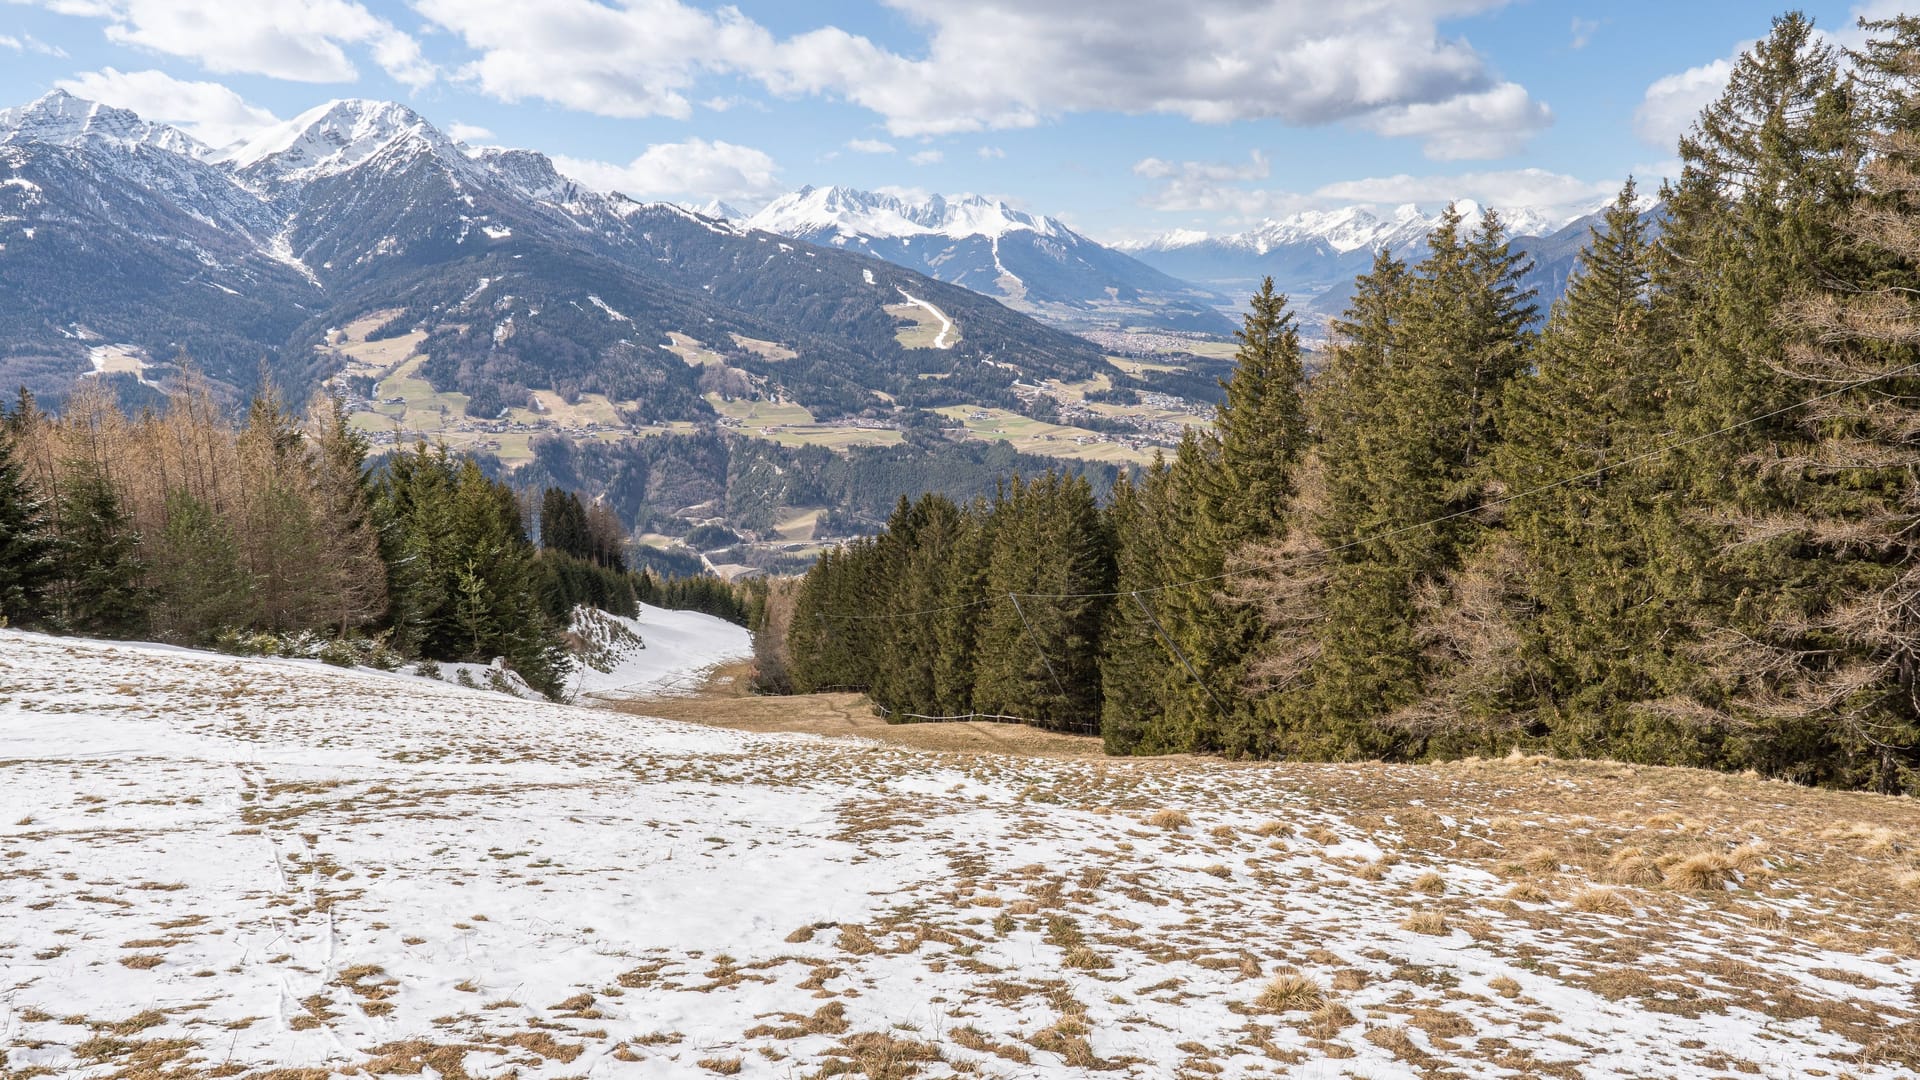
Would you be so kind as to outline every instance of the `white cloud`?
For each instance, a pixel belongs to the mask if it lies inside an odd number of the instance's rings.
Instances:
[[[1073,112],[1166,113],[1210,123],[1269,118],[1296,125],[1348,122],[1423,139],[1438,157],[1508,152],[1551,118],[1518,84],[1501,82],[1473,46],[1440,30],[1441,21],[1503,6],[1508,0],[1355,0],[1335,6],[1315,0],[1119,0],[1095,6],[1082,0],[887,0],[926,35],[905,55],[832,25],[781,38],[732,7],[707,11],[678,0],[416,0],[417,11],[479,53],[459,74],[482,91],[507,101],[534,98],[615,117],[689,116],[689,96],[704,75],[719,74],[754,80],[779,95],[829,95],[878,113],[894,136],[908,137],[1031,126]]]
[[[41,55],[57,58],[65,58],[69,55],[64,49],[41,41],[30,34],[18,36],[0,34],[0,49],[6,49],[18,53],[30,52]]]
[[[1264,155],[1255,149],[1246,163],[1175,162],[1153,157],[1143,158],[1131,168],[1136,175],[1154,179],[1173,179],[1195,181],[1243,181],[1266,178],[1270,173],[1270,165]]]
[[[1703,109],[1717,98],[1725,88],[1734,65],[1731,59],[1721,59],[1655,80],[1648,88],[1634,116],[1635,133],[1649,145],[1670,150],[1691,127]]]
[[[1230,215],[1236,218],[1250,218],[1290,212],[1299,208],[1300,198],[1292,194],[1249,188],[1243,185],[1269,177],[1271,164],[1259,151],[1252,152],[1246,162],[1172,161],[1155,157],[1140,159],[1131,169],[1135,175],[1162,182],[1145,204],[1160,211],[1191,211]]]
[[[448,124],[446,131],[448,135],[458,141],[469,143],[477,143],[493,139],[494,132],[486,127],[457,121]]]
[[[927,149],[912,154],[908,159],[913,165],[921,166],[941,163],[944,158],[943,152],[936,149]]]
[[[1304,193],[1252,186],[1267,175],[1266,160],[1256,154],[1248,163],[1175,162],[1149,157],[1134,165],[1135,174],[1160,182],[1141,202],[1157,211],[1210,214],[1226,225],[1240,225],[1267,218],[1358,205],[1381,209],[1412,203],[1431,208],[1464,198],[1508,212],[1529,211],[1550,217],[1580,214],[1617,195],[1621,182],[1611,179],[1592,181],[1536,168],[1413,176],[1407,174],[1340,181]]]
[[[1510,81],[1479,93],[1461,94],[1441,102],[1413,104],[1382,110],[1359,121],[1362,126],[1384,136],[1421,138],[1426,156],[1438,160],[1504,158],[1520,151],[1532,137],[1552,123],[1552,112],[1545,104],[1532,100],[1526,89]]]
[[[179,80],[156,70],[124,72],[108,67],[58,81],[55,85],[79,97],[136,112],[144,118],[174,124],[208,145],[219,147],[239,140],[279,121],[270,111],[250,104],[225,85],[216,82]]]
[[[417,41],[354,0],[250,0],[212,5],[201,0],[36,0],[41,6],[60,13],[109,20],[104,35],[115,43],[193,60],[213,72],[257,74],[302,82],[352,82],[359,73],[341,45],[361,46],[395,80],[416,88],[434,80],[434,69],[423,57]]]
[[[702,72],[752,65],[772,51],[772,35],[732,8],[710,13],[674,0],[629,0],[618,6],[587,0],[550,0],[536,5],[519,0],[416,0],[415,9],[431,22],[458,35],[479,57],[459,70],[459,77],[500,100],[544,99],[580,111],[625,118],[660,116],[688,119],[693,108],[687,95]]]
[[[1400,175],[1335,182],[1315,190],[1314,197],[1328,203],[1356,203],[1390,205],[1409,203],[1432,205],[1466,198],[1501,209],[1522,209],[1570,213],[1585,210],[1618,194],[1622,182],[1614,179],[1591,181],[1538,168],[1517,169],[1420,176]]]
[[[891,154],[896,152],[896,146],[881,140],[858,138],[849,141],[846,145],[847,149],[860,153],[871,154]]]
[[[1584,49],[1591,41],[1594,35],[1603,25],[1603,20],[1593,19],[1586,19],[1576,16],[1571,20],[1571,32],[1570,49],[1577,51]]]
[[[694,137],[681,142],[650,145],[642,154],[625,165],[565,157],[553,158],[559,171],[601,191],[617,191],[639,199],[691,199],[697,203],[712,199],[747,201],[770,194],[779,188],[778,168],[771,157],[755,148]]]
[[[1006,158],[1006,152],[1003,148],[996,146],[980,146],[976,152],[978,157],[989,160]]]

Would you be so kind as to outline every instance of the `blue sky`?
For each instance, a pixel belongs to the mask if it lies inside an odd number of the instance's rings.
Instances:
[[[1774,6],[1741,0],[1550,2],[1546,0],[931,0],[703,3],[697,0],[0,0],[0,104],[21,104],[57,86],[180,125],[221,144],[336,97],[401,100],[461,138],[546,151],[581,180],[645,198],[724,199],[750,210],[773,194],[806,184],[999,195],[1109,240],[1142,238],[1174,227],[1228,232],[1267,217],[1354,203],[1433,205],[1455,197],[1563,213],[1601,200],[1630,172],[1654,178],[1670,167],[1677,132],[1721,84],[1729,58],[1766,31]],[[1844,44],[1858,15],[1897,10],[1892,0],[1842,0],[1801,6]]]

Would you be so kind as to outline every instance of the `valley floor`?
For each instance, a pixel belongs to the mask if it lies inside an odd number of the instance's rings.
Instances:
[[[330,1074],[475,1076],[964,1076],[1629,1077],[1898,1077],[1920,1068],[1919,809],[1912,802],[1683,771],[1524,759],[1433,767],[1260,765],[925,749],[856,738],[746,731],[532,702],[409,677],[0,632],[0,1075],[322,1077]]]

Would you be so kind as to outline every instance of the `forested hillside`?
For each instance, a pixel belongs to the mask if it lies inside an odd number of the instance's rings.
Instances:
[[[744,624],[757,617],[758,590],[708,579],[665,580],[627,568],[627,529],[603,503],[585,503],[572,491],[549,486],[535,502],[485,474],[477,461],[422,444],[389,455],[370,469],[367,444],[336,397],[318,396],[303,417],[288,410],[270,390],[255,399],[241,424],[228,421],[202,384],[193,384],[163,411],[125,416],[101,387],[83,388],[58,417],[47,414],[24,391],[14,409],[0,409],[0,624],[96,637],[149,639],[249,653],[315,656],[333,663],[397,668],[403,660],[488,663],[498,658],[532,689],[557,698],[571,664],[565,636],[577,605],[633,616],[639,602],[700,610]]]
[[[1102,509],[1083,483],[1055,476],[1012,480],[994,496],[961,504],[934,494],[900,505],[885,532],[824,559],[793,592],[781,668],[799,688],[860,685],[895,718],[1008,715],[1067,730],[1099,728],[1111,753],[1213,752],[1250,757],[1413,760],[1533,748],[1654,763],[1745,769],[1815,784],[1920,793],[1920,615],[1912,599],[1920,573],[1920,331],[1920,16],[1867,23],[1871,41],[1846,59],[1795,14],[1738,60],[1727,88],[1680,143],[1681,176],[1660,192],[1666,214],[1654,236],[1631,182],[1589,240],[1568,294],[1541,313],[1499,216],[1444,216],[1413,266],[1382,252],[1358,282],[1323,361],[1309,378],[1291,312],[1269,284],[1244,320],[1237,366],[1212,432],[1190,434],[1170,459],[1125,477]]]

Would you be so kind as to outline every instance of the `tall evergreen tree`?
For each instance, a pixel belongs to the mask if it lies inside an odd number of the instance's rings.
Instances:
[[[1868,45],[1851,59],[1868,96],[1861,111],[1879,122],[1865,171],[1867,185],[1838,226],[1845,252],[1827,254],[1820,265],[1845,267],[1849,276],[1793,283],[1777,330],[1787,339],[1783,355],[1768,358],[1769,374],[1783,380],[1785,392],[1815,399],[1792,415],[1799,439],[1761,460],[1761,512],[1735,520],[1732,552],[1753,545],[1780,550],[1762,564],[1723,553],[1721,561],[1751,572],[1789,570],[1789,591],[1778,602],[1733,608],[1735,633],[1712,639],[1711,672],[1728,691],[1727,710],[1758,730],[1741,740],[1742,757],[1769,772],[1812,782],[1920,793],[1920,539],[1920,346],[1920,143],[1920,17],[1902,16],[1867,24]]]
[[[1573,754],[1655,738],[1658,732],[1641,730],[1629,707],[1660,694],[1662,641],[1673,617],[1655,598],[1650,566],[1658,559],[1664,505],[1650,475],[1654,463],[1634,461],[1663,441],[1662,382],[1670,368],[1666,335],[1655,319],[1651,282],[1652,241],[1630,181],[1591,234],[1567,293],[1555,308],[1534,357],[1534,373],[1514,380],[1506,393],[1495,472],[1511,502],[1505,508],[1505,527],[1520,552],[1526,602],[1518,648],[1527,686],[1507,707],[1532,711],[1537,735],[1550,727],[1556,747]],[[1648,744],[1641,751],[1658,759],[1671,748]]]
[[[982,613],[977,634],[973,705],[981,713],[1017,716],[1065,730],[1093,730],[1100,713],[1099,632],[1113,575],[1111,543],[1085,478],[1049,473],[1029,481],[1014,477],[993,507],[993,546],[987,569],[987,592],[994,602]]]
[[[1668,425],[1691,442],[1664,456],[1663,481],[1689,510],[1661,540],[1663,556],[1655,568],[1663,603],[1681,615],[1691,647],[1677,655],[1698,665],[1684,695],[1660,707],[1688,733],[1683,763],[1745,765],[1793,776],[1808,732],[1798,720],[1740,712],[1744,665],[1726,662],[1769,623],[1806,618],[1831,605],[1849,570],[1822,559],[1791,530],[1773,530],[1767,524],[1781,515],[1812,511],[1836,489],[1821,490],[1800,467],[1814,439],[1791,409],[1806,388],[1778,369],[1791,336],[1778,315],[1786,298],[1812,281],[1860,279],[1855,253],[1841,243],[1840,227],[1856,197],[1867,119],[1832,47],[1818,37],[1810,20],[1796,13],[1775,19],[1771,33],[1735,63],[1727,87],[1680,144],[1681,178],[1662,192],[1670,210],[1654,264],[1658,303],[1674,328],[1675,358],[1668,384]]]
[[[1172,582],[1193,582],[1161,590],[1150,601],[1166,614],[1154,614],[1158,627],[1126,621],[1136,636],[1144,629],[1164,630],[1166,664],[1178,675],[1164,682],[1160,702],[1163,715],[1150,723],[1141,737],[1156,745],[1241,755],[1266,752],[1266,735],[1245,692],[1250,658],[1259,650],[1264,624],[1254,608],[1236,601],[1225,576],[1230,556],[1247,545],[1274,541],[1284,532],[1297,466],[1308,442],[1303,400],[1305,376],[1298,331],[1287,301],[1268,278],[1253,297],[1239,332],[1235,372],[1225,383],[1212,434],[1186,439],[1175,456],[1171,489],[1182,542],[1162,551]]]
[[[151,599],[141,581],[146,568],[138,553],[141,539],[131,525],[109,478],[85,462],[74,462],[68,467],[66,489],[56,524],[60,537],[60,583],[57,590],[62,625],[83,634],[108,637],[136,637],[147,625]]]
[[[14,626],[34,626],[47,612],[47,592],[57,572],[55,536],[39,499],[25,481],[21,467],[16,460],[13,441],[8,431],[0,431],[0,619]],[[24,403],[31,408],[31,398]]]

